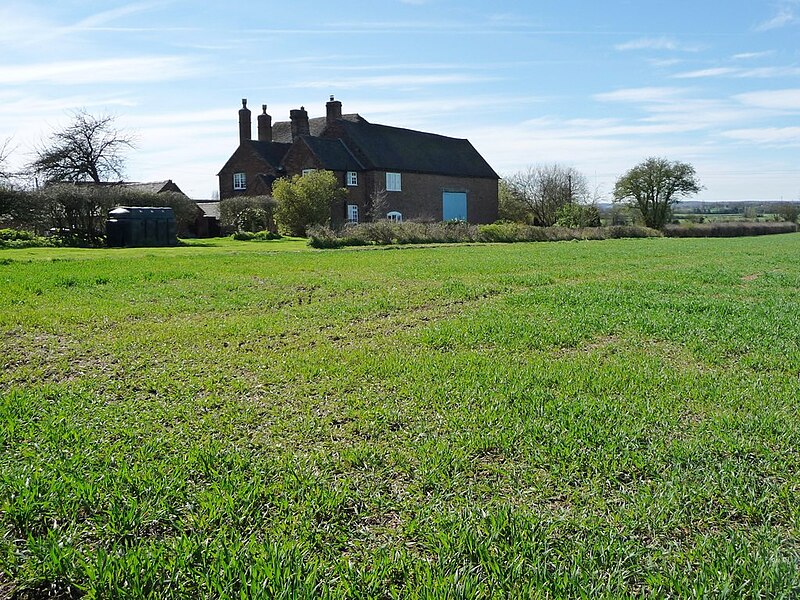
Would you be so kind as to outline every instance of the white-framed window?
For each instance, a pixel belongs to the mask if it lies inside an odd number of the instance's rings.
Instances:
[[[358,173],[355,171],[347,171],[346,178],[347,186],[353,187],[358,186]]]
[[[316,171],[316,169],[311,168],[307,168],[302,170],[302,176],[304,177]]]
[[[246,174],[243,172],[233,173],[233,190],[246,190]]]
[[[392,173],[386,172],[386,191],[402,191],[401,178],[401,173]]]
[[[349,223],[359,223],[359,209],[358,205],[352,204],[347,204],[347,219]]]
[[[386,216],[387,220],[395,222],[402,222],[403,220],[402,214],[398,211],[392,211],[386,214]]]

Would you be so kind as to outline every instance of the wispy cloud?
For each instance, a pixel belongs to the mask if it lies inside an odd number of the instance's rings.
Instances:
[[[755,30],[759,32],[764,32],[800,23],[800,19],[796,16],[796,8],[799,2],[790,0],[782,5],[774,16],[756,26]]]
[[[689,52],[697,52],[702,50],[702,46],[682,43],[673,38],[665,37],[645,37],[632,40],[628,42],[616,45],[615,49],[619,51],[652,50],[661,50]]]
[[[411,73],[411,74],[362,77],[338,78],[302,81],[289,85],[294,88],[331,89],[387,88],[401,88],[407,90],[433,85],[440,85],[482,83],[501,80],[496,77],[459,74],[438,74],[424,75]]]
[[[740,69],[729,67],[717,67],[711,68],[703,69],[680,73],[673,75],[674,78],[684,79],[688,79],[712,77],[716,77],[734,74],[741,71]]]
[[[56,62],[9,66],[0,66],[0,83],[7,85],[19,85],[35,83],[42,83],[60,85],[106,83],[132,83],[157,82],[184,78],[199,72],[199,65],[192,61],[183,57],[165,56]]]
[[[796,88],[745,93],[734,96],[734,99],[746,105],[760,108],[784,111],[800,111],[800,89]]]
[[[732,67],[718,67],[698,70],[680,73],[673,75],[674,78],[681,79],[692,79],[722,77],[743,78],[775,78],[800,76],[800,67],[790,66],[781,66],[777,67],[744,68]]]
[[[685,88],[665,87],[644,87],[642,88],[632,88],[622,89],[611,92],[596,94],[593,99],[600,101],[607,102],[642,103],[648,102],[653,103],[666,102],[670,102],[683,96],[686,92]]]
[[[766,128],[754,128],[730,130],[722,133],[723,136],[735,140],[757,144],[775,146],[795,146],[800,145],[800,127],[768,127]]]
[[[749,52],[736,54],[732,56],[732,59],[737,60],[748,60],[760,58],[769,56],[774,54],[774,51],[762,51],[760,52]]]

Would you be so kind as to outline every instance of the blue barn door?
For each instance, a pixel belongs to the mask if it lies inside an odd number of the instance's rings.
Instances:
[[[466,192],[443,192],[443,221],[455,221],[453,220],[463,221],[467,221],[467,196]]]

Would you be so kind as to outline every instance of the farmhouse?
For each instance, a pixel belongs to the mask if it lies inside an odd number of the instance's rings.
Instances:
[[[290,111],[290,121],[272,123],[265,104],[257,120],[258,140],[251,139],[251,113],[244,98],[239,114],[239,146],[218,174],[221,199],[242,195],[270,195],[273,182],[279,177],[301,175],[320,169],[332,171],[349,195],[343,205],[331,207],[331,218],[335,225],[381,218],[396,220],[462,220],[474,223],[488,223],[497,220],[499,177],[468,140],[371,123],[357,114],[342,114],[342,103],[331,96],[324,117],[310,118],[304,107]]]

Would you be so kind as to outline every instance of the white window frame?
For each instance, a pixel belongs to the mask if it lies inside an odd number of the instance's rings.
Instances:
[[[402,191],[402,182],[401,173],[387,172],[386,175],[386,192],[398,192]]]
[[[347,204],[347,223],[359,223],[359,209],[358,205],[354,204]]]
[[[233,190],[243,190],[247,189],[246,176],[245,172],[238,172],[233,174]]]
[[[347,186],[352,187],[358,186],[358,173],[355,171],[348,171],[346,175]]]
[[[398,211],[390,211],[386,216],[387,220],[394,222],[401,223],[403,220],[402,214]]]
[[[317,169],[311,168],[306,168],[302,170],[302,176],[304,177],[313,172],[317,171]]]

